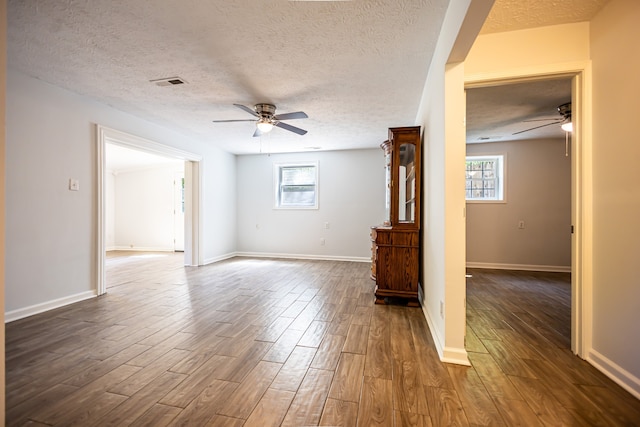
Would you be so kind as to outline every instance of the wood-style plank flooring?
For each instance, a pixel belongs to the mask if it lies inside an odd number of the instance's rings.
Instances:
[[[640,402],[569,351],[569,292],[568,275],[474,270],[468,282],[468,320],[467,347],[473,367],[441,364],[420,308],[374,305],[373,285],[367,263],[236,258],[200,268],[182,267],[182,254],[111,253],[107,260],[108,288],[107,295],[6,324],[7,425],[104,426],[326,426],[577,425],[640,425]]]

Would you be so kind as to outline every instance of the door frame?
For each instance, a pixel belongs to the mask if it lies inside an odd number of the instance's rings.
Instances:
[[[185,265],[195,266],[203,265],[202,236],[202,229],[200,225],[202,202],[202,156],[165,145],[130,134],[100,125],[96,125],[96,144],[97,178],[96,182],[97,200],[96,243],[95,251],[96,273],[96,294],[101,295],[106,293],[105,260],[106,246],[106,222],[105,218],[106,200],[106,158],[105,151],[107,143],[171,157],[185,161],[184,173],[185,177],[185,254]]]
[[[574,128],[571,138],[572,169],[571,174],[571,218],[573,229],[571,244],[571,351],[585,360],[592,346],[592,294],[593,284],[592,259],[593,227],[592,132],[592,74],[590,61],[577,61],[577,62],[553,64],[516,70],[505,70],[498,72],[465,76],[465,88],[493,86],[509,83],[537,80],[544,80],[562,77],[572,77],[572,120]]]
[[[185,209],[186,205],[185,203],[184,170],[187,165],[183,165],[182,171],[178,172],[174,172],[174,183],[173,187],[174,203],[174,213],[173,217],[174,227],[174,251],[180,251],[184,252],[185,246]],[[176,225],[176,219],[178,208],[178,201],[180,206],[182,219],[182,226],[180,231]],[[177,248],[176,242],[178,234],[180,232],[181,245]],[[180,188],[180,197],[177,197],[177,189]]]

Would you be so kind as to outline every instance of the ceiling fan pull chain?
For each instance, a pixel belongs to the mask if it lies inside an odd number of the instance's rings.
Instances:
[[[569,155],[569,132],[565,132],[565,157],[568,157]]]

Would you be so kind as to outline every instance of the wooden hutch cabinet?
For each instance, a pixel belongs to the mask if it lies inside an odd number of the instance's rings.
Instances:
[[[371,227],[372,255],[371,276],[376,282],[376,304],[386,304],[385,298],[405,298],[410,306],[419,306],[418,294],[419,271],[421,168],[420,126],[408,127],[390,128],[387,141],[381,144],[385,157],[386,181],[386,212],[383,224]]]

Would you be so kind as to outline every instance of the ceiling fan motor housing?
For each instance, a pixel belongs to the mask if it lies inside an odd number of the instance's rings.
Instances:
[[[271,119],[275,114],[276,107],[271,104],[261,103],[256,105],[255,104],[254,109],[259,116],[262,117]]]
[[[571,117],[571,103],[569,102],[558,106],[558,108],[557,108],[560,115],[564,117],[566,119],[570,119]]]

